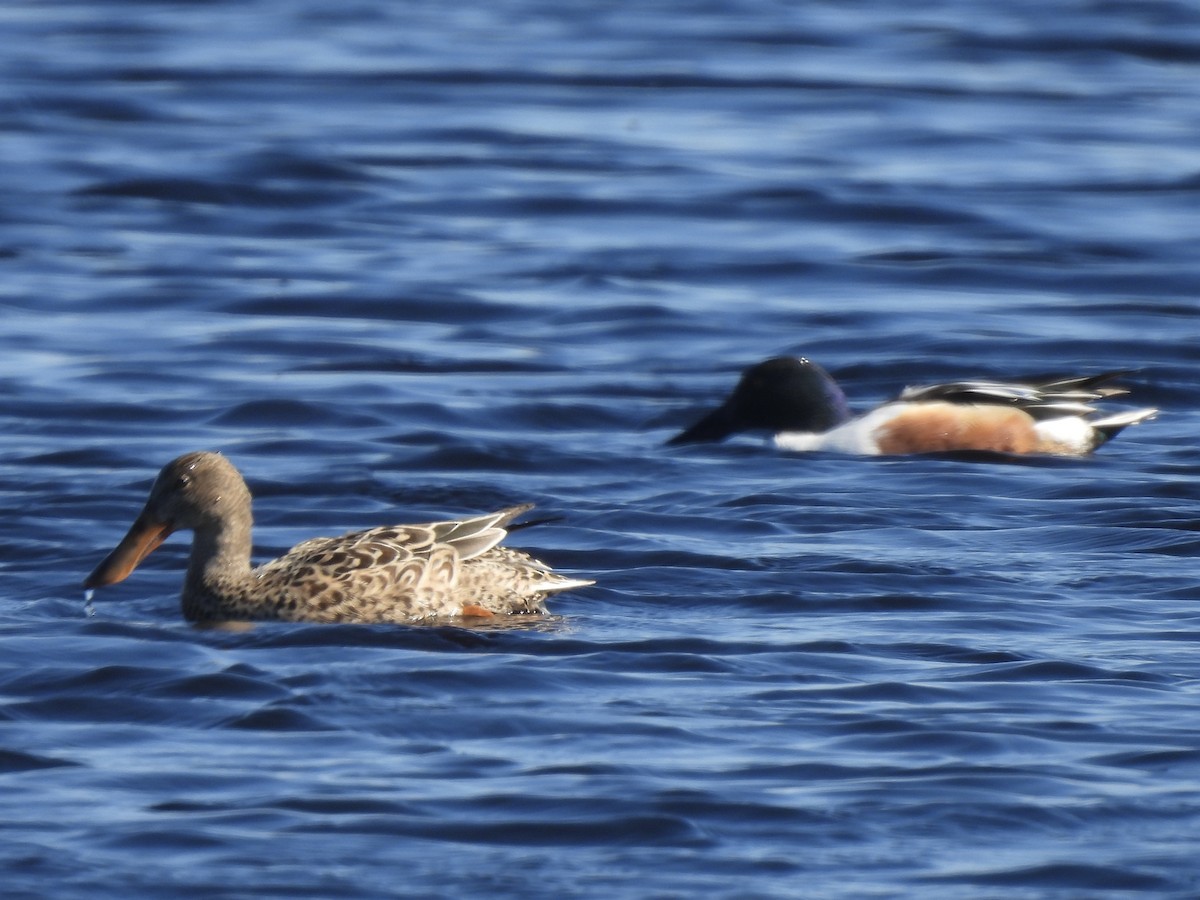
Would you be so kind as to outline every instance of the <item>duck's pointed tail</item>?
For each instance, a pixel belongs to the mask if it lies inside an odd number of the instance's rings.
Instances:
[[[1090,420],[1090,425],[1100,437],[1097,446],[1110,440],[1127,427],[1152,419],[1157,415],[1158,410],[1153,408],[1144,408],[1115,414],[1098,419]]]

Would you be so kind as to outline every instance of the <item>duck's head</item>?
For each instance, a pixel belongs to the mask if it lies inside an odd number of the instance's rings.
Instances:
[[[239,472],[223,455],[214,452],[202,451],[183,455],[164,466],[154,483],[144,507],[121,542],[99,565],[84,582],[84,587],[90,589],[121,582],[173,532],[180,530],[201,530],[216,526],[234,510],[248,508],[249,493]]]
[[[722,405],[668,441],[667,445],[719,441],[739,431],[762,429],[775,433],[786,432],[821,433],[849,420],[850,414],[845,396],[831,376],[819,365],[805,358],[791,357],[776,357],[754,365],[745,371],[735,389]]]

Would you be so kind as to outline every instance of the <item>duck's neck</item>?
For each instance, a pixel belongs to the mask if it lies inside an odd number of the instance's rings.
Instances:
[[[195,529],[183,596],[185,616],[191,620],[211,620],[228,618],[228,611],[222,608],[243,593],[251,572],[252,516],[247,509],[236,511],[215,522]]]

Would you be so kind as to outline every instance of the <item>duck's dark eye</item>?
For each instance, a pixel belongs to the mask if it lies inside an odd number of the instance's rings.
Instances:
[[[187,488],[190,486],[192,479],[190,475],[185,473],[179,475],[176,481],[176,490],[182,490]]]

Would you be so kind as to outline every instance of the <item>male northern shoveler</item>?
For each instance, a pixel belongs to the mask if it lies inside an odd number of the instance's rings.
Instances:
[[[384,527],[303,542],[278,559],[251,569],[251,495],[240,473],[224,456],[213,452],[191,452],[163,467],[141,512],[122,541],[83,583],[89,589],[120,582],[173,531],[190,528],[194,533],[191,556],[182,592],[183,613],[188,620],[203,622],[274,620],[317,622],[407,622],[453,617],[545,612],[544,594],[595,583],[561,576],[525,553],[498,546],[507,534],[505,526],[533,505],[518,506],[465,520]]]
[[[732,394],[716,409],[667,442],[671,445],[721,440],[736,432],[761,428],[773,433],[776,446],[791,451],[831,451],[876,455],[968,451],[1075,456],[1086,455],[1128,426],[1154,417],[1156,409],[1139,409],[1096,418],[1092,402],[1128,393],[1110,383],[1128,372],[1116,371],[1087,376],[1019,383],[968,381],[905,389],[898,398],[856,418],[851,414],[844,394],[830,375],[815,362],[802,358],[778,356],[746,369]]]

